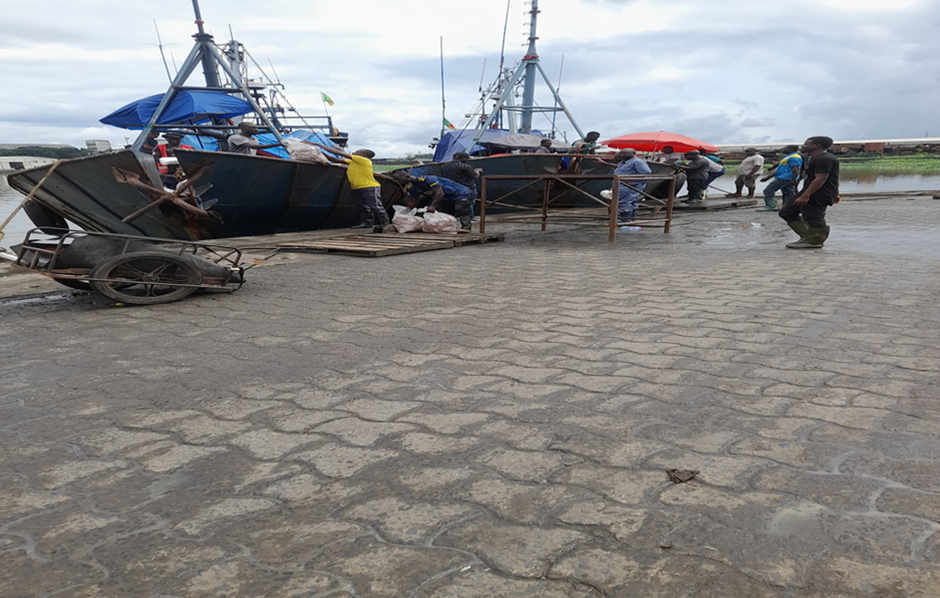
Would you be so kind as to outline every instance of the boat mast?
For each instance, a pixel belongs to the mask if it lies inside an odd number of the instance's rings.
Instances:
[[[261,128],[269,130],[281,142],[283,137],[268,115],[256,101],[241,74],[229,63],[229,59],[220,52],[213,42],[213,36],[205,31],[198,0],[192,0],[198,32],[192,36],[196,40],[192,49],[161,100],[147,125],[143,129],[132,147],[134,151],[139,153],[150,132],[154,129],[178,91],[205,90],[239,95],[251,105],[253,110],[262,122]],[[206,83],[205,87],[187,86],[186,82],[200,64],[202,65]],[[230,81],[230,86],[223,86],[219,73],[220,67]],[[220,123],[215,123],[208,127],[200,125],[186,125],[187,128],[197,131],[201,129],[210,128]],[[145,159],[138,155],[145,164],[153,162],[148,155]]]
[[[536,76],[538,68],[538,57],[536,47],[537,17],[539,13],[538,0],[531,0],[529,39],[529,43],[527,52],[523,59],[525,66],[524,84],[523,91],[520,133],[531,134],[532,126],[532,110],[534,103]]]
[[[533,113],[550,113],[564,112],[567,118],[579,135],[583,138],[584,134],[561,98],[557,90],[540,64],[536,48],[537,32],[538,0],[531,0],[529,42],[527,53],[512,73],[503,80],[504,73],[502,71],[494,92],[496,103],[486,117],[481,119],[481,124],[470,147],[475,146],[485,130],[499,122],[502,111],[508,112],[510,124],[509,128],[511,133],[517,132],[531,134]],[[535,86],[539,75],[553,96],[555,102],[552,107],[535,106]],[[520,84],[523,88],[523,96],[521,105],[516,105],[514,99],[514,91]],[[517,130],[515,126],[515,113],[521,114],[521,125]]]

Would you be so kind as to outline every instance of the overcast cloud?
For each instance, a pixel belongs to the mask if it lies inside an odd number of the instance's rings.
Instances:
[[[666,130],[687,134],[716,144],[800,140],[812,134],[851,139],[939,136],[935,95],[940,75],[940,3],[935,0],[827,0],[751,1],[541,0],[538,50],[543,67],[555,80],[565,57],[560,92],[583,130],[598,129],[605,137],[646,130]],[[471,3],[444,0],[360,0],[356,2],[201,0],[203,17],[219,43],[228,40],[228,26],[264,68],[273,63],[292,103],[304,113],[322,113],[321,90],[336,102],[329,110],[339,128],[350,133],[352,147],[372,147],[382,158],[427,151],[427,142],[439,133],[441,118],[439,38],[444,37],[447,118],[457,124],[476,101],[485,58],[485,82],[495,79],[507,0],[481,0]],[[38,4],[9,3],[0,22],[0,143],[64,143],[83,146],[86,139],[108,139],[116,146],[137,134],[99,124],[98,119],[130,101],[164,91],[169,83],[156,46],[153,19],[157,19],[168,56],[180,64],[190,49],[194,27],[190,0],[165,0],[161,3],[106,0],[46,0]],[[523,0],[511,0],[506,47],[509,64],[523,56],[528,17]],[[558,123],[570,140],[578,137],[570,123]],[[537,92],[537,103],[552,104],[544,87]],[[535,127],[548,131],[547,117],[536,116]]]

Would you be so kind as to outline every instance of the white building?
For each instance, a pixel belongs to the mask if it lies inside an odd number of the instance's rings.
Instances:
[[[0,156],[0,172],[23,170],[50,164],[57,160],[52,158],[28,156]]]
[[[86,146],[90,153],[94,154],[108,152],[112,150],[112,147],[110,141],[104,140],[86,140]]]

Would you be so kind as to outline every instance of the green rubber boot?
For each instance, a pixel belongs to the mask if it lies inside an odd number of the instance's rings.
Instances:
[[[803,220],[802,219],[792,222],[788,222],[789,227],[800,236],[799,240],[795,242],[787,244],[787,248],[796,243],[801,243],[806,241],[809,230],[809,225]]]
[[[811,249],[822,248],[829,235],[830,227],[807,227],[807,233],[800,241],[793,243],[787,244],[787,248],[800,249]]]

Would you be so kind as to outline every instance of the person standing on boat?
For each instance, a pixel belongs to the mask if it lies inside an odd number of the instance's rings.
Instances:
[[[591,131],[586,134],[584,139],[575,142],[572,147],[572,153],[579,154],[595,154],[598,144],[597,142],[600,136],[600,133],[596,131]]]
[[[669,164],[674,164],[682,160],[682,153],[676,152],[673,146],[663,146],[661,155],[657,158],[657,162]]]
[[[757,175],[759,175],[764,163],[764,158],[760,154],[756,148],[747,148],[745,151],[745,158],[739,165],[737,177],[735,181],[735,192],[726,196],[729,197],[742,197],[742,192],[745,185],[748,189],[748,198],[752,198],[755,196]]]
[[[308,145],[313,145],[324,151],[324,156],[333,163],[347,164],[347,176],[351,191],[351,197],[354,205],[360,212],[360,222],[351,228],[370,228],[375,227],[384,229],[390,222],[389,215],[382,203],[380,189],[380,183],[375,179],[373,164],[371,160],[375,155],[374,151],[367,149],[359,149],[351,154],[315,142],[305,141]],[[336,159],[332,154],[342,157]]]
[[[625,223],[636,219],[640,195],[646,186],[646,181],[621,181],[619,186],[618,209],[618,223]],[[618,163],[613,173],[615,175],[649,175],[653,173],[647,162],[636,155],[636,150],[632,148],[626,148],[619,151],[615,156]]]
[[[156,162],[162,184],[168,189],[175,190],[179,181],[177,174],[180,170],[178,164],[165,164],[161,163],[161,159],[174,157],[175,149],[193,149],[191,146],[180,143],[187,133],[175,130],[171,130],[164,133],[166,144],[158,144],[153,147],[152,154]]]
[[[533,153],[552,153],[551,147],[552,145],[552,139],[544,139],[540,141],[540,146]]]
[[[441,177],[449,179],[473,190],[475,195],[478,196],[477,180],[483,173],[483,168],[474,168],[470,163],[470,156],[465,152],[457,152],[453,154],[453,161],[441,165]]]
[[[258,134],[259,130],[254,124],[247,122],[243,122],[238,125],[238,133],[229,136],[227,140],[228,146],[228,152],[237,154],[250,155],[257,155],[257,150],[261,150],[282,146],[281,142],[266,144],[260,144],[253,136]]]
[[[441,203],[452,204],[453,214],[458,218],[462,230],[470,232],[472,223],[472,208],[475,197],[473,190],[467,187],[449,179],[429,175],[425,176],[413,176],[404,171],[398,171],[393,176],[402,185],[406,198],[406,204],[408,208],[427,207],[428,212],[435,212]]]
[[[766,176],[761,179],[762,183],[774,178],[764,189],[765,206],[756,211],[777,211],[777,207],[775,194],[778,190],[782,193],[784,207],[795,196],[803,164],[803,157],[798,153],[799,147],[795,145],[785,146],[782,151],[785,157],[776,163],[775,174]]]
[[[785,203],[779,214],[800,237],[798,241],[786,245],[787,248],[799,249],[822,248],[830,233],[830,228],[825,221],[825,214],[828,207],[839,201],[839,160],[827,151],[833,144],[832,137],[816,136],[807,139],[804,143],[802,149],[809,157],[803,189],[789,202]]]
[[[685,171],[687,176],[688,198],[685,203],[693,204],[702,203],[707,179],[710,161],[702,157],[696,149],[685,153],[684,156],[687,161],[684,165],[675,164],[677,167]]]

